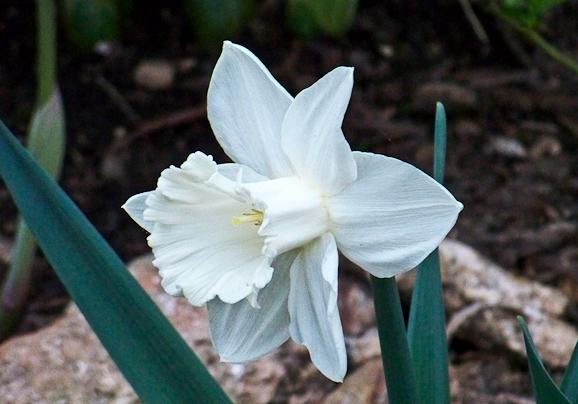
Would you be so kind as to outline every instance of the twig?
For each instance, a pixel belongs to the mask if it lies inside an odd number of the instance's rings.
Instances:
[[[448,341],[452,339],[452,338],[460,327],[480,312],[490,306],[486,304],[482,304],[478,302],[472,304],[465,307],[454,314],[448,323],[446,330]]]
[[[99,75],[95,78],[95,82],[107,95],[132,124],[138,124],[142,119],[134,110],[119,91],[116,88],[116,87],[101,75]]]
[[[578,61],[577,61],[560,51],[543,38],[539,33],[532,29],[525,27],[507,15],[503,13],[497,5],[494,2],[491,6],[492,11],[500,18],[506,22],[545,52],[549,56],[554,60],[560,64],[571,70],[576,74],[578,74]]]
[[[483,45],[488,46],[489,44],[489,38],[482,24],[479,19],[475,13],[471,4],[469,0],[459,0],[459,2],[466,18],[469,22],[472,28],[478,39]]]
[[[200,106],[197,106],[187,109],[179,111],[144,122],[137,127],[135,131],[133,131],[130,141],[164,129],[181,125],[192,122],[205,116],[206,114],[206,108],[205,104]]]

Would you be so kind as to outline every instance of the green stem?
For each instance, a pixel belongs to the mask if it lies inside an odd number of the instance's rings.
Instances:
[[[0,299],[0,341],[8,337],[18,324],[21,315],[29,294],[31,277],[31,271],[36,249],[34,238],[24,221],[20,219],[18,225],[18,229],[15,242],[12,251],[11,263],[9,272],[1,290]]]
[[[37,81],[37,104],[39,108],[49,100],[55,90],[56,82],[56,10],[54,0],[37,0]]]
[[[17,326],[28,298],[32,276],[34,258],[36,250],[36,244],[33,236],[23,220],[19,219],[15,242],[12,250],[10,267],[7,276],[0,289],[0,341],[8,337]],[[37,106],[35,114],[48,103],[56,90],[56,33],[55,29],[56,17],[55,5],[53,0],[37,0],[37,44],[38,48],[37,59]],[[29,148],[33,148],[40,141],[34,138],[35,134],[32,125],[27,139]],[[63,156],[52,154],[49,164],[54,165],[56,161],[61,161]],[[50,148],[48,144],[43,144],[44,150],[35,150],[39,153],[46,153]]]
[[[578,61],[563,53],[550,43],[535,30],[522,25],[504,13],[496,3],[492,3],[491,8],[496,15],[510,25],[516,30],[541,49],[556,62],[571,70],[576,74],[578,74]]]
[[[539,47],[555,61],[571,70],[578,75],[578,62],[572,58],[565,54],[560,51],[543,38],[539,33],[533,30],[521,27],[517,29]]]
[[[391,404],[416,404],[416,386],[406,334],[406,328],[395,278],[377,278],[372,276],[373,295],[385,377],[387,386],[388,397]]]

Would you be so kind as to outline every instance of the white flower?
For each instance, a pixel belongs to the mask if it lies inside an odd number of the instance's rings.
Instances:
[[[162,172],[156,190],[132,196],[123,207],[131,217],[151,234],[148,238],[165,290],[172,295],[183,295],[195,306],[208,305],[213,343],[224,361],[241,362],[255,359],[273,350],[289,338],[307,347],[313,362],[322,373],[332,380],[341,381],[346,373],[346,352],[337,303],[338,249],[350,260],[377,277],[391,277],[415,267],[437,246],[453,226],[462,207],[447,190],[421,171],[396,159],[370,153],[352,152],[340,128],[353,89],[353,68],[338,67],[293,98],[271,75],[262,63],[247,49],[226,41],[213,74],[208,93],[208,117],[217,140],[235,163],[217,165],[211,157],[199,152],[193,153],[180,168],[171,167]]]

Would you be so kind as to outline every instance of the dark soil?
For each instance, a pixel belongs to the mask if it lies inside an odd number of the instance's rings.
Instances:
[[[363,2],[353,30],[342,40],[323,38],[307,41],[296,39],[282,25],[282,12],[275,1],[265,2],[253,23],[236,41],[252,50],[294,95],[337,65],[355,65],[355,88],[343,128],[353,149],[372,151],[404,159],[429,172],[431,167],[433,118],[436,101],[444,101],[448,114],[449,142],[446,185],[465,206],[452,236],[468,243],[513,272],[578,293],[578,77],[550,60],[482,9],[476,9],[489,35],[489,45],[484,45],[476,38],[457,1],[401,1]],[[218,54],[205,52],[197,46],[189,23],[175,3],[161,6],[151,0],[138,5],[122,39],[107,56],[79,54],[61,35],[59,54],[59,77],[67,114],[67,154],[61,184],[125,261],[148,251],[144,234],[119,207],[133,194],[154,188],[160,171],[171,164],[180,164],[194,150],[213,154],[218,162],[228,161],[212,135],[204,113],[207,85]],[[0,11],[0,117],[17,135],[24,135],[34,102],[34,2],[14,2]],[[46,264],[39,260],[39,270],[31,303],[20,333],[45,325],[67,302],[65,291]],[[551,14],[545,25],[545,36],[578,59],[578,4],[574,1]],[[138,63],[149,58],[164,60],[179,66],[175,83],[164,91],[151,91],[138,87],[131,78]],[[6,190],[0,186],[0,235],[7,240],[13,237],[17,213]],[[139,118],[135,120],[106,91],[114,87]]]

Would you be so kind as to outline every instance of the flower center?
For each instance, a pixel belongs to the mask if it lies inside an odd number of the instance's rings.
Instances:
[[[252,208],[251,212],[246,212],[239,216],[233,217],[231,221],[233,225],[237,226],[248,223],[252,223],[256,226],[260,226],[263,222],[264,213],[260,211]]]
[[[277,179],[242,184],[239,189],[239,193],[252,207],[252,211],[233,219],[233,223],[255,223],[259,228],[257,232],[264,240],[263,252],[267,257],[273,258],[285,252],[302,246],[326,232],[330,226],[328,213],[321,194],[296,177],[285,177]]]

